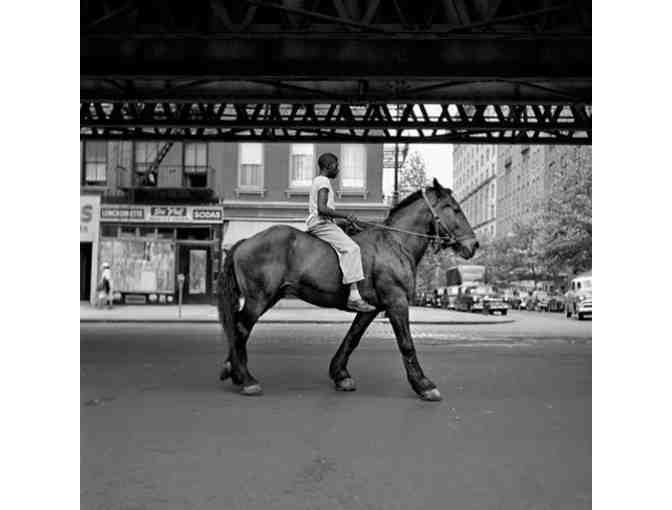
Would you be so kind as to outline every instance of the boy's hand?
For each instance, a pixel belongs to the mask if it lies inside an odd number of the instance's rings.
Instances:
[[[348,222],[352,224],[356,224],[358,221],[357,217],[351,214],[349,214],[346,218]]]

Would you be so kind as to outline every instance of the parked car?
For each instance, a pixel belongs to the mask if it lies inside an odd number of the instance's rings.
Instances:
[[[482,303],[483,301],[482,310],[484,313],[493,314],[498,313],[502,315],[507,315],[509,307],[502,297],[494,296],[488,296],[482,299]]]
[[[549,310],[549,302],[550,300],[547,292],[543,291],[534,291],[532,298],[532,307],[527,309],[545,312]]]
[[[570,318],[575,315],[580,321],[588,317],[592,317],[592,270],[576,277],[572,280],[568,291],[565,296],[565,309],[566,317]]]
[[[553,295],[549,297],[548,308],[548,312],[560,312],[564,311],[564,297],[561,295]]]

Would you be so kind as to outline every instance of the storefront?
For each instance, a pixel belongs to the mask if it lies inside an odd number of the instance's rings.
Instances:
[[[218,206],[175,206],[105,205],[101,206],[100,246],[98,263],[108,262],[111,266],[115,301],[131,304],[176,304],[178,300],[178,275],[184,275],[183,294],[183,303],[212,303],[221,251],[222,208]]]
[[[100,197],[96,195],[82,195],[80,198],[80,301],[88,301],[93,304],[95,299],[96,277],[98,271],[96,254],[98,253],[99,245]]]

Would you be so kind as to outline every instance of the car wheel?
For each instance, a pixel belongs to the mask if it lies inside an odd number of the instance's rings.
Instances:
[[[501,314],[502,316],[506,316],[508,311],[507,310],[503,310],[502,312],[501,310]]]

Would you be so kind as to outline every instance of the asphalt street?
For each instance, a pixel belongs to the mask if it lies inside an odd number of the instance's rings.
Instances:
[[[591,323],[566,319],[562,315],[512,311],[512,324],[449,326],[411,326],[424,371],[439,387],[445,400],[436,404],[420,401],[408,386],[390,325],[374,323],[351,359],[350,369],[359,389],[353,393],[335,393],[327,376],[328,364],[348,325],[257,325],[249,342],[250,369],[264,387],[263,397],[242,397],[230,383],[218,381],[218,367],[226,353],[217,324],[81,324],[81,501],[83,509],[518,509],[587,509],[591,507]]]

